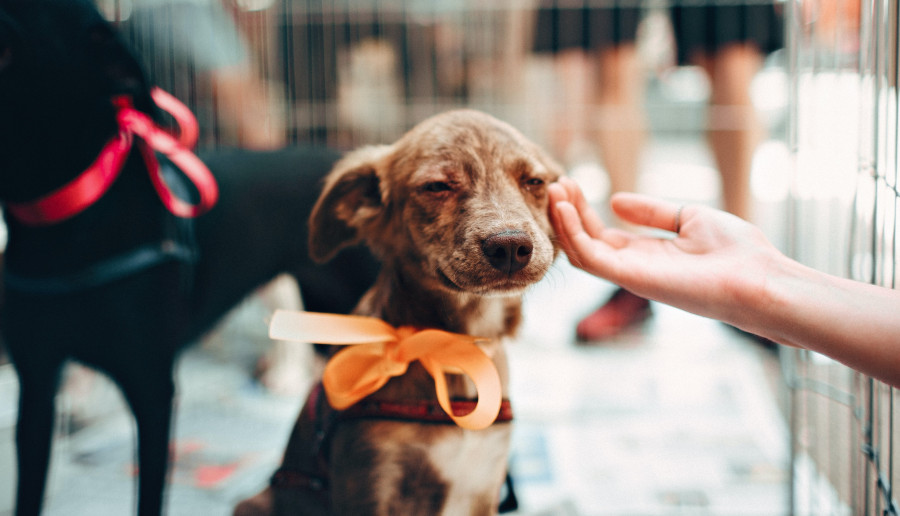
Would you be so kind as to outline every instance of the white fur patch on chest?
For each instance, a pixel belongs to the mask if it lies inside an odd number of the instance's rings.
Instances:
[[[466,333],[475,337],[495,335],[501,331],[505,323],[507,307],[508,305],[507,296],[489,297],[484,298],[481,304],[480,309],[467,323],[466,328]]]
[[[441,516],[470,516],[477,507],[472,507],[486,496],[498,496],[500,488],[505,478],[511,434],[509,425],[504,424],[475,432],[462,432],[451,438],[441,439],[428,449],[428,457],[432,465],[448,483],[449,489]]]

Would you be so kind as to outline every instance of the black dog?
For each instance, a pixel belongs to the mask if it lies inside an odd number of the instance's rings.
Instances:
[[[281,272],[293,273],[300,285],[306,307],[313,311],[348,312],[373,280],[378,265],[363,250],[353,251],[327,266],[314,265],[308,258],[306,222],[319,190],[319,181],[339,156],[328,150],[297,149],[270,153],[232,152],[202,158],[218,182],[219,202],[206,214],[191,220],[173,216],[162,203],[149,178],[147,161],[134,147],[107,193],[83,211],[55,223],[26,223],[9,208],[40,199],[78,178],[119,131],[113,99],[125,99],[140,111],[160,119],[140,64],[89,0],[0,0],[0,195],[10,234],[5,259],[5,297],[0,327],[21,384],[17,436],[18,470],[17,515],[33,515],[40,512],[49,460],[55,396],[63,363],[73,358],[106,373],[119,384],[137,421],[140,472],[139,514],[156,515],[163,510],[173,392],[173,365],[180,350],[198,338],[243,297]],[[197,196],[182,179],[182,195]],[[170,179],[174,188],[180,183],[178,173]]]

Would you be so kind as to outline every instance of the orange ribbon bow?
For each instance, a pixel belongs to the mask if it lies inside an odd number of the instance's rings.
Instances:
[[[362,316],[276,310],[270,325],[269,336],[274,339],[323,344],[350,345],[333,356],[325,368],[322,381],[330,404],[337,410],[344,410],[381,388],[390,378],[404,374],[411,362],[418,360],[434,379],[437,398],[440,405],[452,420],[461,427],[472,430],[485,429],[497,419],[501,404],[501,385],[499,375],[492,361],[476,343],[482,339],[433,329],[417,330],[411,327],[395,328],[380,319]],[[445,373],[462,373],[470,378],[478,391],[478,399],[475,407],[470,413],[460,416],[453,414],[447,388]]]

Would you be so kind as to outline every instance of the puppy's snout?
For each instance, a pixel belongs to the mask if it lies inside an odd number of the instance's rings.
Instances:
[[[482,243],[482,249],[490,264],[495,268],[503,272],[510,274],[520,270],[528,264],[533,252],[533,243],[531,239],[525,232],[517,230],[508,230],[488,236]]]

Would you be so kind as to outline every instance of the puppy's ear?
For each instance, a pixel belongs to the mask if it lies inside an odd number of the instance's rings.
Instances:
[[[392,150],[392,146],[370,146],[353,151],[338,162],[326,178],[324,189],[312,211],[309,222],[309,245],[310,255],[315,261],[322,262],[328,261],[342,248],[359,243],[367,228],[371,228],[383,212],[384,207],[378,170]]]

